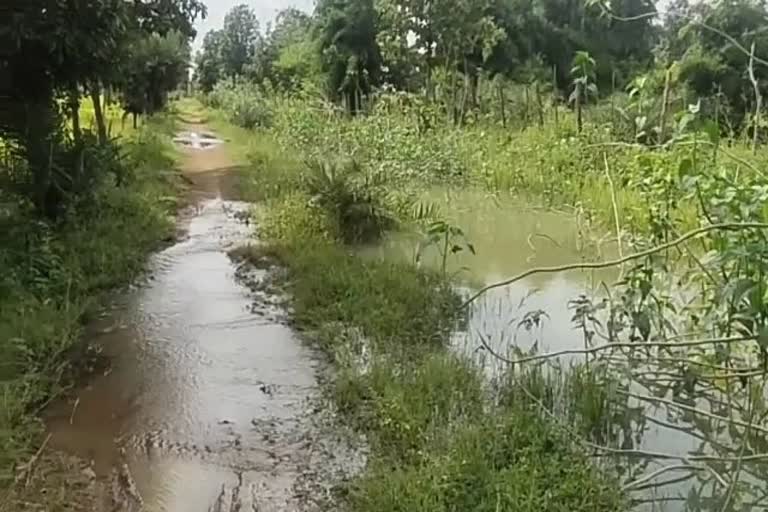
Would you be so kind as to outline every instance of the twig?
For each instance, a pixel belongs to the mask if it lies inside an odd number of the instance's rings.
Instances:
[[[679,455],[662,452],[657,452],[635,449],[616,449],[599,445],[585,441],[591,448],[613,456],[619,456],[636,457],[652,459],[671,460],[680,460],[686,462],[735,462],[740,458],[736,456],[698,455]],[[743,462],[758,462],[768,460],[768,453],[762,453],[741,457]]]
[[[740,342],[747,341],[752,341],[756,337],[717,338],[684,342],[664,342],[610,343],[586,349],[567,349],[555,352],[533,355],[516,359],[510,359],[503,356],[496,351],[480,336],[481,341],[491,355],[508,364],[515,365],[556,358],[566,355],[589,355],[603,351],[619,348],[646,349],[649,348],[668,348],[691,347]]]
[[[616,393],[648,402],[654,402],[672,406],[692,413],[697,414],[716,420],[734,424],[748,429],[752,429],[768,435],[768,429],[740,420],[733,418],[729,418],[721,416],[684,404],[663,398],[648,396],[621,390],[617,390]]]
[[[550,267],[541,267],[530,269],[509,279],[489,285],[481,289],[464,302],[459,309],[463,309],[491,290],[508,286],[524,279],[532,275],[544,273],[556,273],[575,270],[603,269],[621,265],[635,260],[644,258],[677,246],[691,239],[712,231],[725,230],[756,229],[768,229],[768,223],[722,223],[702,227],[688,232],[676,239],[664,244],[618,259],[595,263],[583,262]]]
[[[32,458],[24,465],[22,470],[17,477],[14,484],[18,484],[23,477],[25,477],[25,488],[29,486],[30,481],[33,469],[35,464],[48,444],[53,434],[49,434],[46,438]]]
[[[618,255],[620,259],[624,257],[622,245],[622,237],[616,193],[613,180],[611,178],[607,155],[604,151],[603,153],[604,165],[605,174],[610,188],[616,233],[617,241]]]
[[[78,406],[80,402],[80,398],[78,397],[75,402],[70,416],[69,423],[71,425],[73,425],[74,417]]]
[[[725,512],[728,510],[734,494],[738,485],[744,459],[744,455],[748,446],[751,432],[750,429],[753,424],[755,409],[752,393],[752,388],[750,385],[748,395],[749,407],[750,411],[749,412],[748,423],[751,427],[747,427],[744,436],[738,459],[736,463],[736,468],[732,483],[728,488],[725,500],[721,508],[721,512]],[[765,385],[765,380],[763,380],[760,396],[763,397]],[[753,42],[752,49],[754,53],[754,44]]]
[[[721,36],[735,46],[739,50],[747,56],[752,54],[732,36],[721,30],[705,23],[690,16],[668,10],[667,15],[685,19],[709,31]],[[658,16],[659,12],[655,11],[627,17],[618,16],[612,13],[606,5],[600,5],[608,16],[618,21],[627,22],[637,21]],[[753,60],[768,67],[768,61],[755,56]]]
[[[635,491],[644,491],[648,489],[656,489],[667,486],[681,483],[689,480],[695,476],[695,473],[692,472],[688,474],[680,477],[670,479],[655,483],[648,483],[644,485],[634,488]]]
[[[665,466],[649,474],[627,484],[622,487],[622,492],[626,492],[631,490],[634,488],[651,481],[662,474],[673,471],[687,470],[693,472],[706,470],[706,468],[687,464],[675,464],[671,465]]]

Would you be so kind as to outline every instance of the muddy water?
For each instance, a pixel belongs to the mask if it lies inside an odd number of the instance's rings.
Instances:
[[[448,259],[448,271],[456,274],[466,291],[506,279],[531,268],[613,258],[617,249],[609,244],[600,244],[582,231],[578,218],[572,214],[542,210],[513,198],[494,199],[476,190],[436,190],[427,193],[424,199],[440,206],[441,216],[462,229],[476,250],[476,254],[464,251]],[[584,337],[573,321],[574,312],[569,302],[584,295],[598,301],[604,294],[603,284],[609,286],[617,279],[617,272],[573,272],[540,274],[487,294],[473,306],[467,330],[455,336],[456,348],[482,365],[494,377],[507,366],[481,350],[481,337],[499,353],[513,356],[516,349],[527,351],[534,348],[541,352],[584,348]],[[630,398],[622,406],[627,413],[613,418],[623,448],[687,458],[692,454],[737,457],[742,442],[732,439],[727,422],[715,422],[668,405],[656,405]],[[669,471],[649,480],[629,493],[637,511],[720,510],[726,490],[715,482],[711,472],[701,465],[698,471]],[[363,251],[369,256],[414,260],[420,236],[399,233],[392,236],[380,245]],[[680,462],[652,457],[633,456],[613,459],[626,483]],[[650,384],[657,368],[648,368],[649,373],[643,381],[633,380],[630,390],[636,393],[673,399],[671,392]],[[741,482],[764,482],[768,464],[755,464],[741,468]],[[695,393],[688,403],[721,416],[729,415],[720,402],[711,402]],[[422,264],[439,269],[443,262],[436,248],[431,246],[422,252]],[[768,498],[761,492],[743,501],[753,503],[743,510],[768,510]],[[713,463],[713,467],[729,481],[735,477],[733,464]]]
[[[441,217],[463,230],[466,240],[475,248],[475,255],[466,250],[447,258],[447,271],[455,276],[469,290],[505,279],[533,267],[552,266],[615,256],[615,248],[609,243],[598,244],[583,233],[577,215],[538,208],[514,198],[497,198],[473,189],[455,190],[436,188],[426,193],[422,200],[438,206]],[[534,275],[505,288],[492,291],[477,301],[467,330],[470,336],[460,337],[456,343],[467,344],[469,354],[477,348],[476,336],[481,333],[488,342],[503,353],[513,344],[527,350],[535,345],[541,350],[555,350],[571,348],[581,337],[571,321],[573,314],[568,302],[584,294],[595,296],[604,282],[609,285],[617,278],[614,272],[574,271],[567,273]],[[418,250],[420,235],[399,233],[390,237],[377,247],[365,249],[367,255],[414,260],[416,252],[420,252],[422,264],[434,268],[441,268],[442,258],[436,245]]]
[[[187,168],[198,171],[190,176],[202,197],[189,212],[184,239],[152,257],[147,281],[118,299],[112,313],[92,327],[92,342],[101,346],[110,363],[109,369],[65,402],[56,404],[47,415],[52,445],[91,461],[97,476],[114,487],[104,510],[137,510],[179,512],[246,510],[273,511],[311,510],[326,495],[333,479],[359,463],[357,456],[331,434],[316,380],[324,369],[318,359],[281,320],[283,313],[271,300],[256,299],[237,277],[243,277],[226,253],[249,237],[252,229],[242,222],[249,205],[221,198],[222,192],[232,189],[220,168],[230,165],[221,149],[206,149],[204,158],[196,156],[193,144],[186,150]],[[248,282],[256,283],[265,278],[264,272],[249,271]]]

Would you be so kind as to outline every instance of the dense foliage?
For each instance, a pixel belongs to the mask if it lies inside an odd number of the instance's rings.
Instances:
[[[147,253],[173,234],[176,183],[170,140],[173,133],[173,119],[158,113],[166,107],[171,93],[187,80],[194,20],[206,10],[198,0],[147,0],[131,2],[120,0],[13,0],[0,5],[0,362],[0,486],[7,506],[6,486],[18,479],[20,465],[39,444],[41,407],[63,391],[92,361],[93,355],[80,339],[82,324],[110,288],[126,283],[140,273]],[[133,129],[124,127],[125,116],[134,114]],[[147,114],[147,121],[139,128],[136,117]]]
[[[118,97],[126,112],[136,115],[157,112],[166,104],[168,93],[182,83],[187,72],[190,38],[194,37],[193,20],[205,10],[203,4],[196,0],[157,0],[135,3],[112,0],[90,0],[85,2],[64,2],[50,1],[14,2],[0,23],[0,67],[3,77],[0,83],[0,136],[6,141],[5,148],[10,158],[24,163],[14,163],[12,176],[5,170],[1,177],[26,181],[21,191],[38,212],[52,219],[60,218],[72,196],[86,191],[79,187],[98,171],[87,169],[95,160],[90,160],[79,166],[73,163],[83,159],[91,142],[81,126],[79,114],[82,96],[90,96],[94,109],[98,145],[108,145],[108,126],[104,114],[106,97]]]

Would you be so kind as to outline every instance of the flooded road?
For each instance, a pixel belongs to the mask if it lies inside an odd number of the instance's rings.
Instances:
[[[354,453],[345,451],[345,443],[332,435],[317,379],[325,369],[319,358],[282,322],[283,312],[270,301],[257,300],[238,278],[239,271],[226,252],[248,240],[253,230],[242,220],[248,217],[248,205],[231,200],[232,180],[227,170],[233,166],[220,140],[206,136],[215,144],[206,145],[193,133],[179,136],[176,141],[195,140],[184,148],[184,168],[193,186],[195,199],[183,227],[186,233],[182,240],[152,257],[146,282],[118,299],[113,312],[94,326],[91,342],[99,344],[110,362],[109,369],[70,399],[52,407],[46,418],[52,446],[91,461],[96,476],[113,487],[104,501],[104,510],[175,512],[311,510],[329,494],[333,479],[360,462]],[[264,271],[249,271],[248,281],[255,284],[267,276]]]

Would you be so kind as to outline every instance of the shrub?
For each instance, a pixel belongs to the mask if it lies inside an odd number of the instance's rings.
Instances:
[[[609,512],[625,510],[626,506],[615,482],[599,473],[584,456],[575,452],[569,441],[540,416],[518,411],[514,414],[497,416],[487,415],[478,421],[464,424],[425,451],[423,463],[408,465],[377,463],[353,488],[350,498],[353,510],[372,512],[412,511],[443,512],[470,510],[480,512],[511,510],[522,512]]]
[[[206,101],[208,105],[214,108],[223,110],[230,122],[243,128],[250,129],[258,127],[269,127],[272,123],[272,110],[263,91],[257,85],[243,82],[239,83],[230,82],[219,82],[214,89],[207,97]]]
[[[304,186],[313,203],[323,209],[335,222],[341,239],[346,243],[370,242],[378,239],[388,230],[396,225],[395,217],[388,209],[386,192],[380,175],[372,175],[364,172],[357,162],[352,161],[342,165],[326,162],[316,161],[308,164],[308,171],[304,179]]]
[[[337,237],[336,227],[332,218],[323,209],[312,203],[311,199],[304,193],[296,191],[275,199],[270,200],[265,207],[258,210],[259,226],[259,233],[264,239],[281,242],[292,241],[305,242],[311,240],[331,241]]]

